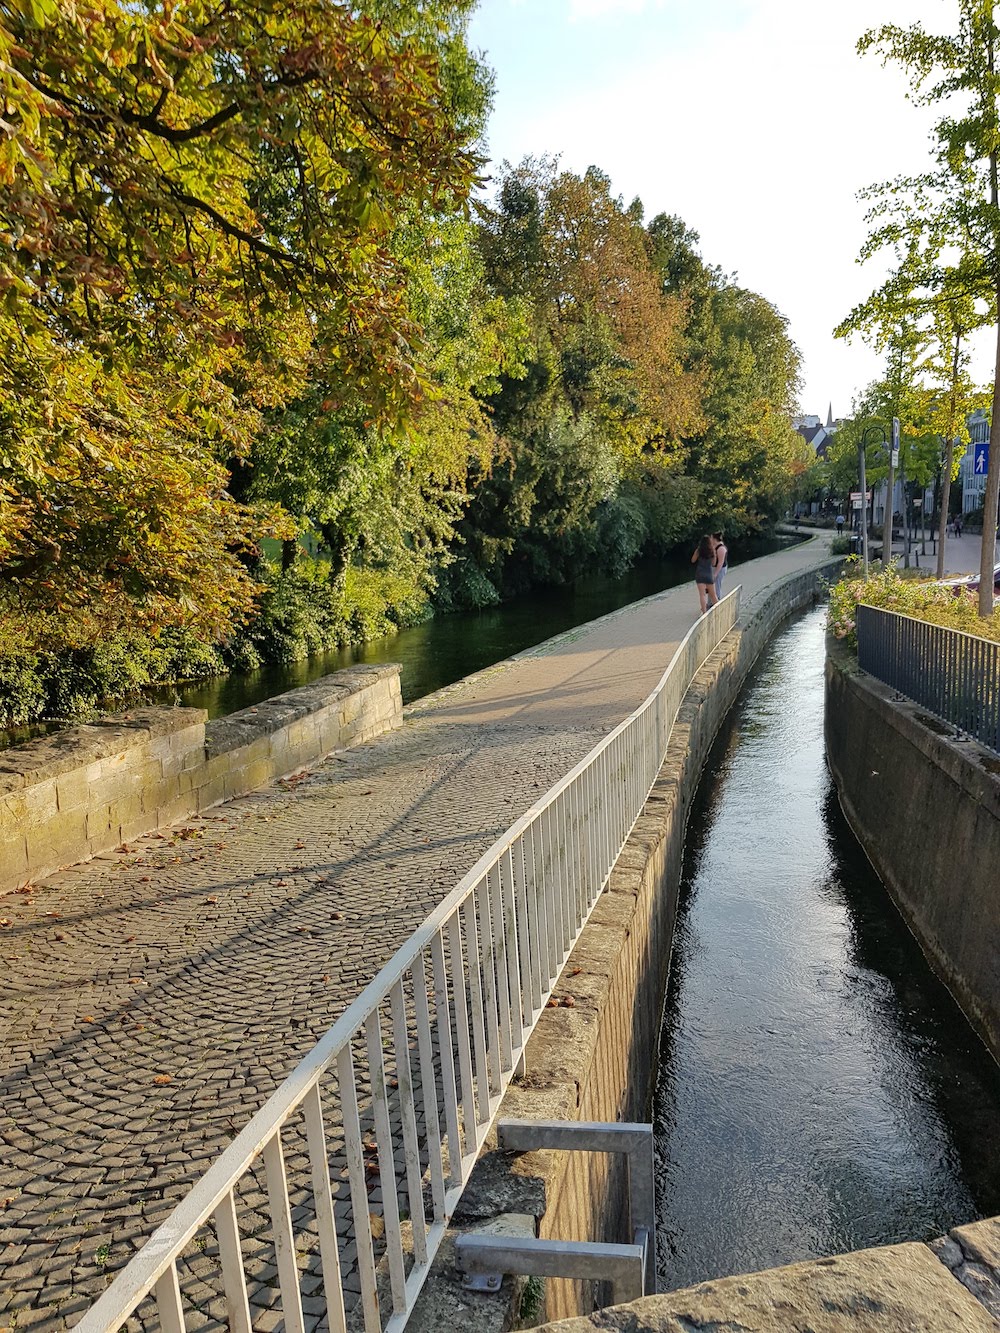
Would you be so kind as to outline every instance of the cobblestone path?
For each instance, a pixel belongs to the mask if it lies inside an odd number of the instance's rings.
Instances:
[[[190,1185],[387,959],[496,837],[648,694],[695,615],[695,589],[684,586],[614,614],[410,707],[403,729],[363,747],[333,755],[302,779],[279,783],[164,834],[152,835],[0,901],[0,1240],[0,1330],[70,1327]],[[734,569],[745,595],[829,557],[823,540]]]

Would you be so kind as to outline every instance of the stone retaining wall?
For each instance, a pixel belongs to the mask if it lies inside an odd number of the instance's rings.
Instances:
[[[829,641],[826,676],[826,737],[828,761],[846,817],[919,943],[997,1059],[1000,1055],[1000,759],[972,741],[956,739],[948,727],[873,678],[860,673],[854,654],[833,639]]]
[[[675,723],[667,757],[640,818],[556,986],[555,997],[572,1002],[545,1010],[526,1048],[526,1074],[510,1085],[500,1112],[505,1119],[648,1120],[680,878],[686,820],[711,744],[757,657],[784,619],[815,601],[824,576],[831,580],[843,562],[837,561],[819,571],[795,576],[766,590],[743,607],[740,622],[694,678]],[[454,1215],[453,1234],[497,1228],[557,1239],[626,1241],[624,1178],[620,1159],[585,1153],[537,1152],[514,1157],[498,1151],[491,1136]],[[507,1283],[499,1296],[465,1292],[453,1270],[451,1243],[445,1243],[408,1327],[418,1333],[447,1328],[453,1333],[481,1333],[524,1325],[511,1322],[525,1284]],[[540,1307],[525,1313],[531,1323],[587,1312],[606,1297],[596,1284],[548,1279]]]
[[[346,669],[222,719],[207,722],[205,710],[186,708],[138,708],[96,723],[65,729],[0,753],[0,893],[110,849],[140,835],[177,822],[315,762],[330,751],[368,740],[402,723],[398,665]]]

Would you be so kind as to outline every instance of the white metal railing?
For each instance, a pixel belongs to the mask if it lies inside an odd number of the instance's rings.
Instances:
[[[504,834],[400,949],[230,1144],[76,1326],[77,1333],[107,1333],[125,1324],[184,1333],[187,1310],[194,1324],[221,1317],[234,1333],[251,1333],[254,1307],[279,1307],[287,1333],[303,1333],[323,1314],[332,1333],[360,1325],[369,1333],[403,1329],[528,1037],[633,827],[661,767],[678,707],[696,671],[734,625],[739,611],[739,587],[690,629],[652,694]]]

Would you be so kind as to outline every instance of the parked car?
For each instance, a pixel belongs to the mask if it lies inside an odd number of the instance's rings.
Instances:
[[[957,596],[963,590],[978,592],[980,585],[980,575],[966,575],[942,581],[942,586],[951,588]],[[1000,597],[1000,563],[994,566],[994,597]]]

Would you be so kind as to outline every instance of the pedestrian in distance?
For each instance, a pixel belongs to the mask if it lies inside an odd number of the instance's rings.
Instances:
[[[962,534],[962,515],[955,515],[954,528],[955,536],[960,538]]]
[[[718,600],[715,588],[715,549],[712,537],[706,534],[702,536],[691,558],[691,563],[695,565],[695,580],[699,597],[701,614],[705,614],[709,607],[716,604]]]
[[[728,568],[728,549],[724,540],[724,534],[721,530],[713,534],[715,549],[715,578],[714,583],[717,600],[721,600],[723,595],[723,581]]]
[[[836,529],[838,537],[842,535],[844,529],[845,521],[843,513],[836,516]]]

